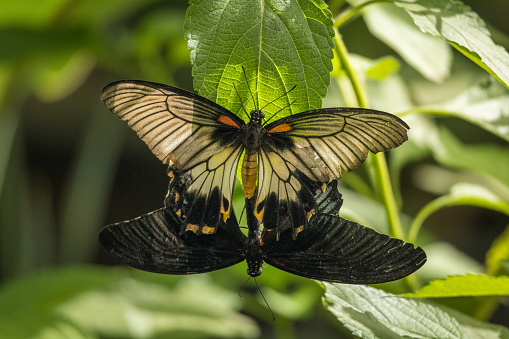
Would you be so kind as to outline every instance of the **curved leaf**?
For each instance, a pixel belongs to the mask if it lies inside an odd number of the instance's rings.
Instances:
[[[430,106],[431,112],[435,114],[441,114],[460,118],[470,122],[508,141],[509,141],[509,91],[491,77],[490,78],[468,89],[451,100],[444,103]],[[426,106],[418,110],[426,113]]]
[[[509,55],[504,48],[495,44],[492,39],[484,21],[474,12],[467,6],[460,1],[454,0],[445,1],[441,0],[417,0],[411,2],[395,1],[394,4],[402,8],[408,12],[413,19],[415,23],[422,31],[443,39],[447,41],[459,51],[486,70],[504,84],[509,87]]]

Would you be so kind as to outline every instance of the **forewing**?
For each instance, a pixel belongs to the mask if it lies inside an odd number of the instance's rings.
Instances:
[[[328,108],[301,113],[286,117],[266,126],[267,133],[263,142],[277,145],[276,150],[282,158],[286,159],[305,175],[316,182],[327,182],[341,177],[341,170],[349,171],[355,168],[365,160],[369,152],[375,153],[389,150],[402,144],[407,138],[408,125],[401,119],[391,114],[368,109],[352,108]]]
[[[228,223],[224,224],[216,234],[209,236],[199,236],[191,232],[180,233],[183,220],[170,208],[163,208],[135,219],[107,226],[102,229],[99,235],[99,241],[104,248],[121,262],[135,268],[150,272],[170,274],[188,274],[209,272],[233,265],[244,260],[244,249],[245,237],[240,230],[235,217],[229,219]]]
[[[187,170],[215,154],[238,140],[240,128],[245,124],[242,120],[226,109],[202,97],[175,87],[143,81],[118,81],[107,86],[102,90],[101,98],[107,108],[129,125],[148,146],[155,155],[165,164],[173,164],[181,170]]]
[[[189,217],[183,225],[184,229],[192,229],[196,234],[206,233],[210,234],[215,232],[221,219],[226,220],[230,213],[233,188],[238,160],[243,149],[240,130],[244,124],[242,120],[224,108],[202,97],[175,87],[140,81],[120,81],[109,85],[103,89],[102,100],[109,109],[121,119],[127,121],[129,125],[163,163],[170,165],[168,174],[173,178],[176,172],[185,177],[187,185],[180,191],[170,192],[170,198],[177,202],[181,199],[188,199],[188,208],[181,211],[182,215]]]
[[[375,284],[400,279],[412,273],[421,267],[426,261],[425,252],[419,247],[415,248],[413,244],[406,243],[401,240],[389,237],[351,221],[333,215],[317,214],[311,219],[312,229],[302,231],[295,241],[289,232],[282,233],[278,242],[275,237],[274,232],[264,232],[262,238],[264,258],[265,262],[287,272],[309,278],[333,282],[356,284]]]

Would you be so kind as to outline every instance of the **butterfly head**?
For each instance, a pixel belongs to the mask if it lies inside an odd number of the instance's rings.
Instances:
[[[260,110],[255,110],[251,111],[251,117],[250,121],[252,125],[256,126],[260,126],[261,125],[263,120],[265,117],[264,113]]]
[[[256,277],[260,276],[262,272],[262,267],[261,269],[262,262],[255,260],[256,261],[252,261],[248,262],[248,265],[247,274],[252,277]]]

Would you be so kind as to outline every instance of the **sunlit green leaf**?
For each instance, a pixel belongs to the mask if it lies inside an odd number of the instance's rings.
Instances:
[[[427,78],[436,82],[441,82],[448,77],[450,70],[452,59],[452,55],[450,47],[444,41],[425,34],[416,27],[412,20],[405,11],[391,4],[378,4],[367,6],[363,12],[363,16],[370,32],[393,49],[409,64]]]
[[[321,0],[304,0],[284,2],[274,0],[266,1],[221,0],[213,1],[195,0],[188,9],[185,29],[193,65],[194,87],[202,95],[235,112],[244,117],[237,93],[233,85],[237,86],[248,111],[254,107],[243,75],[241,65],[245,67],[251,91],[255,92],[256,107],[262,107],[296,85],[297,87],[288,96],[277,101],[266,110],[274,112],[296,100],[289,109],[282,112],[280,116],[321,107],[321,99],[325,96],[329,80],[329,73],[332,69],[332,57],[333,35],[331,15],[326,6]]]
[[[375,64],[366,71],[366,76],[379,80],[383,80],[399,70],[399,62],[393,57],[389,56],[378,59]]]
[[[404,297],[415,298],[432,298],[484,296],[496,296],[509,295],[509,277],[506,276],[492,277],[486,275],[482,275],[466,274],[468,275],[456,276],[450,276],[444,279],[431,281],[430,283],[414,293],[403,294]]]
[[[484,22],[480,17],[467,6],[460,1],[454,0],[449,1],[435,0],[418,0],[410,2],[400,1],[395,1],[394,4],[402,8],[408,12],[413,19],[415,23],[422,31],[443,39],[451,43],[457,49],[486,70],[507,86],[509,86],[509,55],[504,48],[495,44],[492,40]]]

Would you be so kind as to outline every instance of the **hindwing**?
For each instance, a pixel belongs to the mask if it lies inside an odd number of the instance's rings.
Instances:
[[[422,266],[426,261],[426,253],[419,247],[415,248],[413,244],[385,235],[351,221],[332,215],[319,213],[312,217],[310,229],[302,231],[296,240],[287,232],[282,233],[278,241],[273,232],[263,232],[262,237],[264,262],[287,272],[308,278],[333,282],[356,284],[373,284],[396,280],[411,274]]]
[[[121,262],[135,268],[150,272],[169,274],[189,274],[209,272],[233,265],[244,260],[244,251],[245,237],[239,228],[235,217],[230,218],[228,222],[224,223],[214,236],[200,236],[190,232],[180,233],[183,222],[182,218],[175,213],[173,208],[167,207],[147,214],[132,220],[122,222],[104,227],[99,234],[99,241],[104,248]]]

